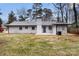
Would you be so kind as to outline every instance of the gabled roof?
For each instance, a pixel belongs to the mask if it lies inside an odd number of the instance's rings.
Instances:
[[[69,24],[65,22],[61,22],[53,21],[44,21],[43,20],[42,25],[67,25]]]
[[[15,21],[9,24],[6,24],[6,26],[20,26],[23,25],[21,26],[32,25],[36,25],[36,22],[34,21],[29,21],[31,22],[27,21]]]
[[[4,25],[6,26],[36,26],[37,24],[37,22],[35,21],[15,21],[9,24]],[[61,22],[51,21],[42,21],[41,24],[44,25],[68,25],[68,23]],[[38,21],[38,23],[39,23],[39,22]]]

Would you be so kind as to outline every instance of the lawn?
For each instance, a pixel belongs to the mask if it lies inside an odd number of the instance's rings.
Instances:
[[[25,34],[8,34],[0,33],[0,55],[3,56],[60,56],[65,55],[63,56],[68,55],[66,56],[77,55],[75,56],[79,55],[79,36],[77,35],[69,35],[57,36],[47,35],[49,36],[39,35]]]

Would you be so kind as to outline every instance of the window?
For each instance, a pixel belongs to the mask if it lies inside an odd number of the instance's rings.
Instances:
[[[62,30],[65,30],[65,27],[63,25]]]
[[[33,25],[32,30],[35,30],[35,27]]]
[[[43,26],[43,33],[46,33],[46,26]]]
[[[25,29],[28,29],[28,26],[25,26]]]
[[[49,26],[49,30],[52,30],[52,26]]]
[[[22,30],[22,27],[19,27],[19,30]]]

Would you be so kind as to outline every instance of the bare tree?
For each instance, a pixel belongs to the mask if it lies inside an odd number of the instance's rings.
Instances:
[[[54,7],[56,8],[60,11],[62,20],[60,21],[64,22],[64,18],[63,20],[64,16],[64,9],[65,3],[56,3],[52,5],[56,6]]]
[[[20,15],[26,16],[27,14],[27,10],[24,8],[17,10],[17,14]]]
[[[70,10],[69,5],[67,2],[64,7],[65,19],[66,24],[67,23],[69,19],[69,8]]]
[[[77,14],[76,5],[77,4],[73,3],[73,7],[74,15],[76,27],[77,28],[78,26],[77,21],[78,23],[77,18]]]
[[[17,12],[19,19],[17,19],[22,21],[22,18],[24,21],[27,17],[28,19],[27,10],[24,8],[17,10]]]

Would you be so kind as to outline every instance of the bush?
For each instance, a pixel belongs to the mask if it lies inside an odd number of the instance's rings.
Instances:
[[[0,24],[0,32],[3,32],[4,30]]]

